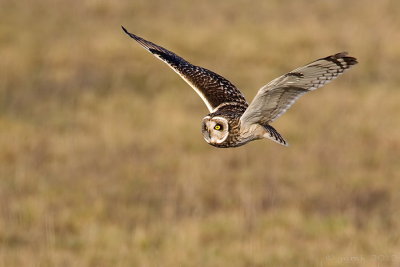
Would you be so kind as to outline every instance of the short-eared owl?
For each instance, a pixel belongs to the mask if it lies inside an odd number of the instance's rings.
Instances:
[[[271,81],[260,89],[252,102],[248,105],[243,95],[231,82],[219,75],[207,69],[192,64],[170,51],[129,32],[123,27],[126,34],[135,40],[151,53],[169,66],[189,84],[203,100],[210,112],[202,121],[202,131],[205,141],[211,145],[224,148],[241,146],[253,140],[267,138],[283,145],[288,145],[283,138],[270,124],[284,113],[303,94],[321,87],[337,77],[353,65],[357,64],[357,60],[353,57],[347,56],[346,52],[338,53],[309,63]]]

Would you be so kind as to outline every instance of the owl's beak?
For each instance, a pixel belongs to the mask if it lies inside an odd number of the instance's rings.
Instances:
[[[217,142],[216,137],[211,137],[210,140],[211,145],[212,144],[216,144]]]
[[[208,139],[211,145],[212,144],[216,144],[217,142],[216,137],[213,136],[212,138],[211,134],[211,130],[209,129],[207,130],[208,134]]]

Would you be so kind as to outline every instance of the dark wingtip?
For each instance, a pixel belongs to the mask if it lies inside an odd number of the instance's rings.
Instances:
[[[339,53],[338,53],[332,56],[337,59],[340,58],[344,57],[348,55],[348,52],[344,51]]]
[[[129,35],[130,34],[126,29],[125,27],[121,25],[121,27],[125,33]]]
[[[129,32],[126,28],[121,25],[121,27],[126,34],[137,41],[140,42],[141,38],[137,36],[136,35]]]
[[[334,59],[337,59],[342,58],[347,64],[351,66],[352,65],[354,65],[358,63],[357,59],[354,57],[348,56],[348,52],[344,52],[346,51],[339,53],[338,53],[334,55],[333,56]]]

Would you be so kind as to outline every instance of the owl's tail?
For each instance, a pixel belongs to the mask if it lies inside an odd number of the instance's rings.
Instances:
[[[284,138],[280,135],[278,131],[271,126],[267,124],[268,125],[263,125],[263,126],[266,131],[266,132],[263,136],[263,137],[271,140],[285,146],[288,146],[288,144]]]

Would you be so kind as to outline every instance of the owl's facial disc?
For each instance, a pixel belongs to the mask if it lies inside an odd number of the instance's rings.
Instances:
[[[206,142],[212,144],[219,144],[225,141],[229,134],[229,127],[228,122],[225,118],[221,117],[213,117],[207,116],[203,118],[202,126],[202,130],[203,136]]]

